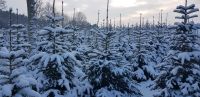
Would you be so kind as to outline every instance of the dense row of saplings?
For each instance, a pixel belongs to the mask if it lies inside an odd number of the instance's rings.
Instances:
[[[155,92],[155,97],[200,97],[200,58],[199,43],[197,42],[198,36],[192,32],[197,28],[193,22],[188,21],[198,15],[191,15],[191,14],[198,11],[194,4],[188,6],[186,1],[185,7],[181,5],[176,8],[175,12],[179,13],[183,16],[175,17],[184,21],[176,24],[176,30],[171,30],[167,33],[164,32],[162,28],[151,30],[141,30],[141,25],[139,30],[131,28],[110,30],[96,27],[86,33],[93,33],[83,36],[77,36],[77,32],[73,29],[76,27],[68,28],[63,28],[57,25],[59,21],[63,19],[62,17],[52,16],[47,16],[51,21],[50,25],[37,32],[37,42],[35,46],[32,46],[27,43],[27,36],[23,32],[25,31],[21,25],[14,25],[15,29],[11,28],[9,29],[8,38],[8,42],[2,41],[6,39],[1,38],[0,65],[0,96],[3,97],[81,97],[142,97],[141,91],[138,88],[138,83],[150,80],[154,80],[155,84],[153,84],[152,89],[159,90],[159,92]],[[157,36],[151,33],[157,33]],[[169,51],[168,54],[165,50]]]

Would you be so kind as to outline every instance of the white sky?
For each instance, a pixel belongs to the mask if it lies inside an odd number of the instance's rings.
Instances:
[[[167,20],[166,19],[166,15],[168,12],[168,22],[172,23],[176,20],[174,18],[176,14],[174,13],[173,12],[177,5],[183,4],[185,0],[111,0],[110,3],[110,11],[109,15],[110,19],[114,20],[115,18],[116,23],[119,23],[119,17],[121,12],[122,16],[122,20],[124,24],[130,23],[134,24],[138,22],[139,17],[139,13],[143,13],[143,15],[146,22],[147,18],[151,23],[154,15],[157,19],[158,17],[158,15],[161,9],[163,9],[163,21]],[[94,23],[96,23],[97,19],[97,13],[99,9],[100,11],[100,17],[102,21],[106,16],[105,17],[106,11],[106,4],[107,0],[63,0],[65,2],[64,11],[65,9],[65,14],[67,14],[70,16],[72,16],[73,10],[73,8],[75,8],[79,11],[81,11],[85,13],[89,22]],[[5,0],[7,1],[7,5],[8,9],[10,7],[15,8],[13,9],[19,8],[20,13],[24,14],[28,13],[26,11],[26,0]],[[191,3],[196,3],[198,8],[200,8],[200,0],[187,0]],[[61,10],[61,2],[62,0],[56,0],[56,5],[58,10]],[[42,0],[45,2],[52,2],[52,0]],[[198,17],[195,21],[200,22],[200,17]],[[198,12],[199,16],[200,16],[200,12]]]

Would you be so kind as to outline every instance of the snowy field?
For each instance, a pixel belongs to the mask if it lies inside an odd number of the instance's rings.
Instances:
[[[197,13],[199,10],[195,4],[191,4],[185,0],[185,4],[177,6],[173,12],[177,14],[176,19],[178,19],[174,25],[167,25],[167,19],[163,23],[163,9],[159,14],[159,18],[153,19],[153,23],[148,20],[145,23],[144,18],[145,14],[138,14],[139,23],[129,23],[126,25],[122,24],[120,13],[120,22],[118,26],[111,17],[113,8],[113,3],[107,0],[106,18],[101,21],[99,20],[100,11],[98,11],[98,19],[96,24],[92,24],[87,21],[86,15],[81,12],[76,12],[76,8],[70,13],[74,13],[72,17],[64,14],[64,6],[71,6],[71,3],[65,4],[59,0],[53,0],[48,2],[42,6],[44,0],[26,0],[28,16],[19,14],[17,9],[16,11],[11,8],[5,11],[5,0],[0,0],[0,97],[200,97],[200,30],[200,26],[191,20],[198,17]],[[62,9],[61,12],[55,7],[59,5]],[[127,4],[124,0],[119,3]],[[139,4],[134,6],[134,7],[141,6]],[[135,5],[136,0],[133,0]],[[97,0],[92,0],[96,2]]]

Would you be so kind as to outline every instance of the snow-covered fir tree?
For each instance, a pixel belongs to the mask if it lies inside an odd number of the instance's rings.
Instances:
[[[62,17],[55,16],[54,12],[53,16],[49,16],[47,17],[51,20],[51,24],[47,27],[38,32],[38,37],[42,38],[41,39],[38,43],[38,48],[39,52],[33,56],[31,58],[31,64],[33,69],[36,74],[35,75],[40,84],[38,88],[44,97],[59,97],[57,96],[81,97],[85,95],[89,94],[89,90],[91,87],[88,83],[87,85],[87,80],[81,79],[85,77],[85,75],[79,67],[80,67],[80,63],[77,61],[72,52],[68,52],[66,49],[64,38],[65,34],[69,33],[69,31],[57,25],[57,21],[58,22],[64,18]],[[55,4],[55,0],[54,0],[54,4]]]
[[[130,70],[128,65],[129,65],[124,57],[120,54],[116,48],[114,48],[113,37],[114,33],[111,31],[107,32],[104,32],[107,34],[105,34],[103,46],[106,47],[101,51],[93,52],[93,57],[91,57],[88,63],[89,65],[87,71],[88,77],[90,82],[93,87],[93,96],[98,97],[107,97],[111,96],[114,97],[123,96],[121,97],[141,96],[140,93],[140,91],[134,86],[136,86],[136,82],[132,81],[133,80],[129,77],[131,76]]]
[[[194,4],[188,5],[186,0],[185,5],[176,6],[178,7],[173,11],[180,14],[181,14],[181,16],[177,16],[176,19],[181,19],[182,21],[178,23],[174,23],[178,26],[176,26],[176,31],[173,35],[173,40],[171,40],[172,42],[170,46],[171,47],[166,60],[165,58],[165,62],[160,65],[162,70],[163,70],[156,80],[155,81],[155,86],[154,88],[158,89],[160,92],[154,96],[159,97],[199,97],[200,95],[200,56],[199,49],[200,45],[197,41],[198,37],[194,32],[196,29],[194,22],[191,21],[192,18],[199,17],[196,15],[192,13],[194,13],[200,10],[194,6],[196,5]]]
[[[135,71],[133,75],[134,75],[134,79],[138,81],[139,82],[144,81],[150,79],[154,79],[156,75],[155,68],[155,62],[153,60],[154,56],[155,57],[153,53],[154,53],[155,49],[151,43],[150,36],[151,32],[147,30],[144,29],[144,27],[142,27],[142,24],[140,20],[140,27],[137,29],[133,30],[135,35],[134,34],[135,44],[135,48],[133,50],[133,55],[131,56],[132,58],[130,62],[131,62],[133,66],[132,65],[133,71]],[[141,14],[140,17],[141,19]]]
[[[169,40],[169,36],[171,36],[170,31],[170,29],[165,29],[163,26],[163,22],[162,25],[159,21],[155,28],[152,30],[151,37],[153,44],[153,45],[155,49],[156,60],[154,61],[157,63],[161,63],[164,59],[164,58],[166,55],[166,53],[169,49],[168,42],[169,44],[168,38]]]
[[[9,49],[8,49],[5,47],[1,47],[0,52],[0,91],[0,96],[3,97],[40,97],[40,94],[37,92],[35,86],[36,88],[37,81],[31,76],[33,75],[29,75],[28,72],[27,67],[26,69],[27,62],[24,58],[25,51],[23,50],[14,50],[13,45],[13,39],[11,29],[11,17],[10,19],[10,24],[9,39],[8,43],[9,45]],[[10,11],[10,15],[12,11],[12,9],[11,8]]]
[[[1,83],[0,92],[0,96],[3,97],[40,97],[40,95],[36,90],[36,86],[37,82],[33,77],[33,76],[28,74],[27,75],[28,71],[26,67],[27,64],[24,58],[23,59],[25,53],[24,50],[12,51],[11,51],[6,48],[1,48],[0,55],[0,62],[1,60],[0,67],[0,85]]]
[[[12,48],[16,50],[23,49],[27,52],[29,51],[27,50],[29,50],[31,46],[28,41],[28,34],[26,33],[26,29],[24,25],[20,24],[13,24],[12,27],[12,34],[13,32],[12,37],[14,42],[13,43],[13,47],[15,48]]]
[[[108,0],[107,11],[106,27],[107,28],[102,31],[100,31],[101,37],[100,35],[101,39],[98,41],[101,41],[101,45],[99,50],[91,52],[92,57],[89,58],[87,69],[88,78],[90,82],[93,87],[92,93],[93,93],[92,97],[111,97],[109,96],[116,97],[140,97],[141,95],[140,91],[136,88],[136,81],[130,78],[131,74],[129,67],[130,68],[128,63],[125,58],[122,54],[117,52],[119,51],[117,46],[119,43],[116,38],[117,32],[109,28],[108,14],[109,0]]]
[[[0,48],[3,47],[5,42],[4,41],[4,35],[2,30],[0,30]]]

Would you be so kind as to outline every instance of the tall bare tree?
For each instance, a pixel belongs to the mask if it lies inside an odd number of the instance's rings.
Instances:
[[[36,14],[35,8],[36,2],[36,0],[26,0],[27,2],[27,8],[28,12],[27,10],[28,14],[28,33],[29,41],[31,45],[34,45],[34,39],[33,34],[34,30],[33,32],[34,28],[34,18]]]
[[[108,0],[107,3],[107,9],[106,13],[107,11],[106,16],[106,26],[108,32],[109,28],[109,26],[108,28],[109,24],[109,6],[110,0]]]
[[[43,10],[43,6],[44,4],[42,0],[35,0],[35,16],[38,18],[40,18]]]
[[[87,21],[87,19],[86,15],[82,12],[77,12],[75,16],[75,21],[78,22],[82,23],[86,21]]]

